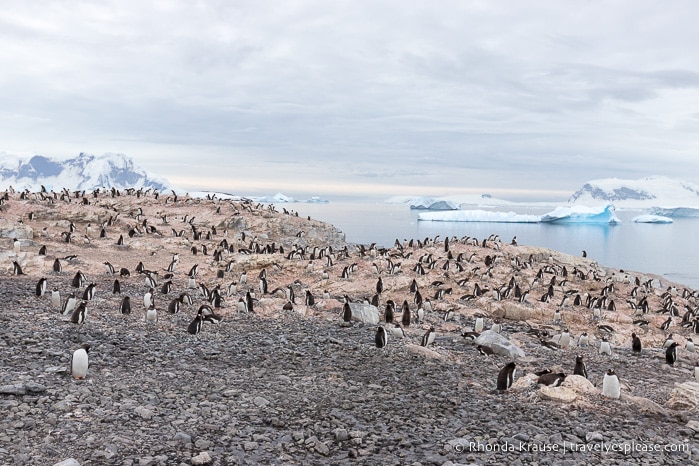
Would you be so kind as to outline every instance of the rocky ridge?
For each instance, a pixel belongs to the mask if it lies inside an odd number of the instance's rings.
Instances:
[[[53,196],[43,193],[7,193],[0,211],[0,260],[5,267],[1,279],[0,404],[6,414],[0,421],[0,464],[54,464],[71,458],[78,464],[461,464],[599,464],[689,464],[699,455],[699,408],[691,401],[699,389],[690,373],[696,356],[681,348],[676,366],[665,365],[662,346],[669,332],[683,345],[692,334],[677,315],[668,331],[659,329],[670,313],[659,312],[669,302],[682,311],[696,308],[696,292],[660,283],[653,275],[606,269],[587,258],[574,257],[539,248],[511,245],[494,238],[425,238],[386,249],[349,244],[335,227],[266,205],[135,191],[110,191]],[[375,324],[341,322],[344,296],[358,303],[374,299],[378,276],[383,284],[376,311],[382,317],[388,299],[397,303],[396,322],[401,322],[401,303],[407,301],[412,319],[404,339],[390,335],[386,349],[374,347]],[[497,319],[503,322],[502,335],[523,351],[514,386],[503,394],[494,391],[497,374],[510,356],[483,356],[463,334],[473,330],[476,316],[483,316],[487,328]],[[221,324],[206,324],[200,334],[189,335],[186,328],[201,304],[210,304],[198,287],[191,289],[188,273],[197,265],[196,284],[222,290]],[[84,325],[73,324],[50,303],[51,289],[82,295],[88,283],[96,284]],[[561,387],[539,387],[533,372],[544,369],[571,374],[576,354],[584,355],[590,380],[569,376]],[[159,317],[156,325],[144,322],[145,275],[135,272],[139,262],[156,274],[155,302]],[[74,381],[67,370],[72,352],[84,342],[91,344],[88,379]],[[602,375],[612,366],[622,380],[622,399],[609,401],[600,394]],[[597,321],[593,309],[573,301],[575,295],[613,299],[617,310],[601,310]],[[590,346],[556,346],[565,327],[575,337],[588,332]],[[194,299],[176,314],[167,313],[168,303],[185,291]],[[640,356],[630,354],[630,332],[639,333],[646,348]],[[423,298],[424,319],[417,323],[418,307],[410,288],[414,279]],[[432,348],[420,347],[420,338],[431,325],[438,335]],[[249,291],[254,295],[253,312],[242,312],[237,302]],[[598,354],[597,345],[603,336],[614,346],[612,357]],[[167,294],[161,291],[175,254],[179,254]],[[122,316],[119,307],[124,295],[131,296],[133,313]],[[517,300],[506,286],[512,280],[529,297]],[[650,311],[641,315],[630,306],[646,296]],[[36,282],[45,276],[48,293],[36,297]],[[296,296],[291,310],[285,310],[287,284]],[[262,293],[257,282],[264,269],[270,292]],[[71,283],[79,270],[88,280],[77,289]],[[114,276],[106,271],[106,260],[116,268]],[[23,275],[14,275],[13,261],[21,267]],[[111,293],[118,278],[122,293]],[[315,298],[312,304],[305,302],[306,290]],[[56,258],[63,271],[52,272]]]

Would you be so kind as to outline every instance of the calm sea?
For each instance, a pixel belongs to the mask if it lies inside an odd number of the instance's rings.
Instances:
[[[348,242],[365,244],[376,243],[380,246],[391,247],[396,239],[422,239],[436,235],[460,237],[466,235],[481,239],[492,234],[499,234],[501,241],[509,242],[516,235],[519,244],[544,247],[579,256],[586,249],[588,257],[604,266],[660,275],[672,281],[699,290],[699,250],[697,234],[699,230],[699,219],[677,218],[673,224],[638,224],[630,221],[639,211],[616,211],[622,223],[617,225],[526,223],[440,222],[417,221],[418,211],[410,210],[408,204],[397,204],[362,202],[331,202],[326,204],[293,203],[284,206],[302,215],[331,223],[345,233]],[[554,209],[548,208],[507,207],[499,210],[512,211],[523,214],[543,214]]]

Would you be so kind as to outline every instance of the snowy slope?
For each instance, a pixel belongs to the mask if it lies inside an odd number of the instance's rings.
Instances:
[[[28,159],[3,153],[0,159],[0,189],[7,189],[10,185],[19,190],[39,191],[42,185],[48,190],[60,190],[64,188],[71,190],[90,190],[98,188],[150,188],[162,191],[172,188],[166,179],[152,175],[123,154],[115,154],[109,153],[99,156],[81,153],[77,157],[61,160],[36,155]]]
[[[616,208],[633,209],[645,209],[655,207],[671,208],[678,207],[699,207],[699,185],[671,178],[659,176],[654,176],[635,180],[611,178],[592,180],[586,183],[569,198],[569,203],[579,205],[594,205],[604,202],[612,203]]]

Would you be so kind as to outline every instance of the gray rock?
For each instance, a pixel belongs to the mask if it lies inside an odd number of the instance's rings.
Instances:
[[[8,385],[0,386],[0,394],[7,395],[26,395],[26,386],[23,384],[12,384]]]
[[[77,460],[73,458],[70,458],[54,464],[53,466],[80,466],[80,464]]]
[[[212,462],[212,459],[208,452],[202,452],[197,455],[193,457],[192,458],[192,465],[196,465],[196,466],[208,464]]]
[[[350,307],[352,314],[352,320],[374,325],[379,324],[379,311],[377,307],[368,304],[360,303],[350,303]]]
[[[519,358],[525,357],[525,353],[518,347],[512,343],[505,337],[498,333],[490,330],[486,330],[476,339],[475,344],[491,348],[495,354],[506,356],[513,360]]]

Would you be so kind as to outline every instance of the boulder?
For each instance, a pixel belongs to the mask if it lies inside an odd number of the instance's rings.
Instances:
[[[699,382],[686,382],[676,386],[672,391],[669,399],[666,403],[667,407],[674,410],[695,410],[699,409]]]
[[[571,375],[567,375],[564,381],[561,386],[569,389],[578,394],[595,394],[600,392],[595,387],[592,382],[582,376],[573,374]]]
[[[668,415],[667,410],[658,404],[647,398],[639,397],[632,396],[622,392],[620,398],[621,401],[625,401],[629,403],[633,404],[639,409],[653,414],[657,414]]]
[[[539,397],[543,400],[559,401],[560,402],[569,403],[574,401],[577,399],[577,395],[575,391],[569,388],[561,386],[542,386],[538,392]]]
[[[378,308],[372,305],[360,303],[350,303],[350,307],[352,314],[352,320],[375,325],[379,323],[379,312]]]
[[[538,377],[535,373],[529,373],[525,375],[516,379],[510,388],[510,391],[522,391],[536,384]]]
[[[406,344],[405,347],[406,351],[411,354],[430,358],[435,359],[441,359],[444,357],[439,353],[429,348],[428,348],[413,344]]]
[[[495,354],[506,356],[513,360],[519,358],[524,357],[525,353],[519,347],[515,345],[502,335],[496,332],[490,330],[486,330],[476,339],[475,343],[478,345],[484,346],[492,349]]]

